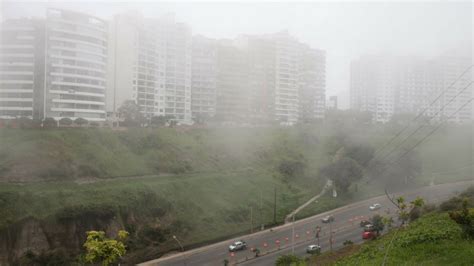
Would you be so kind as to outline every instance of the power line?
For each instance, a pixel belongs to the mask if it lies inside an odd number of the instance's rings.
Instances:
[[[470,65],[466,70],[462,72],[460,76],[459,76],[447,87],[427,106],[413,119],[412,119],[411,123],[416,121],[419,118],[437,101],[441,98],[443,94],[461,79],[474,65]],[[381,152],[383,149],[389,145],[399,136],[410,126],[409,122],[407,125],[398,132],[386,143],[381,147],[375,151],[374,156],[363,163],[362,165],[365,166],[377,157],[377,153]]]
[[[443,121],[424,137],[413,146],[391,163],[388,163],[386,168],[384,169],[383,169],[376,173],[376,175],[379,175],[383,173],[392,167],[396,164],[406,155],[414,149],[429,137],[435,133],[441,126],[455,115],[461,110],[474,100],[474,98],[472,98],[467,101],[459,108]]]
[[[461,90],[446,104],[440,109],[431,117],[425,122],[427,123],[429,122],[434,118],[450,104],[461,94],[468,88],[472,85],[473,82],[471,81],[468,85]],[[382,160],[386,158],[390,155],[400,146],[404,143],[411,137],[414,135],[427,124],[422,124],[414,131],[399,143],[398,146],[394,147],[389,153],[384,156],[383,156]]]
[[[427,138],[434,134],[444,123],[453,117],[457,113],[469,104],[474,100],[474,98],[472,98],[469,100],[459,108],[446,119],[442,122],[424,137],[413,146],[400,156],[394,163],[396,163],[404,156],[414,149],[419,145],[424,142]]]

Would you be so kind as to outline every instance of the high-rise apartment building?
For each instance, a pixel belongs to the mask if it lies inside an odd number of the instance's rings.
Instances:
[[[325,97],[326,99],[325,90],[325,55],[324,51],[311,48],[305,45],[301,45],[298,63],[298,85],[299,107],[299,121],[310,121],[316,119],[323,119],[325,112]]]
[[[193,118],[199,118],[199,116],[206,118],[213,117],[216,112],[216,98],[217,76],[217,40],[212,39],[201,36],[194,36],[192,43],[192,61],[191,90],[191,109]]]
[[[46,39],[47,51],[45,75],[46,79],[45,116],[60,119],[64,117],[75,119],[80,117],[92,121],[105,121],[107,48],[107,24],[102,20],[85,14],[55,9],[49,9],[47,13],[46,26]]]
[[[432,59],[379,56],[366,56],[352,62],[351,69],[351,108],[371,112],[375,122],[388,122],[393,114],[404,113],[418,114],[422,113],[432,121],[442,121],[447,120],[460,123],[470,121],[472,116],[470,104],[457,112],[459,108],[471,98],[472,88],[467,87],[472,80],[472,72],[466,72],[471,62],[470,57],[456,56],[442,56]]]
[[[154,116],[170,116],[177,121],[183,123],[191,123],[191,61],[192,41],[190,28],[185,24],[175,22],[173,15],[157,19],[148,19],[137,13],[127,13],[115,16],[110,27],[110,35],[111,47],[109,51],[110,60],[109,69],[109,97],[107,111],[111,113],[116,113],[121,105],[127,100],[131,100],[137,103],[145,117],[150,118]]]
[[[250,89],[250,117],[258,120],[269,121],[278,121],[283,124],[294,124],[303,117],[307,120],[324,117],[325,101],[325,55],[324,51],[313,49],[299,42],[286,31],[282,31],[274,34],[241,36],[237,42],[239,47],[243,47],[247,51]]]
[[[372,57],[367,56],[354,61],[351,64],[351,108],[373,113],[373,120],[379,122],[388,122],[394,113],[395,107],[395,95],[399,86],[399,66],[394,63],[396,59],[386,57],[376,56]]]
[[[273,37],[276,43],[276,75],[275,98],[275,116],[277,120],[290,125],[296,123],[299,117],[299,102],[298,75],[299,43],[285,31],[275,34]]]
[[[41,118],[43,106],[44,60],[44,28],[41,28],[41,22],[29,19],[19,19],[15,20],[7,20],[1,24],[0,31],[0,118],[14,118],[18,117]]]
[[[2,95],[0,102],[0,109],[3,117],[11,118],[24,116],[42,119],[49,117],[58,120],[62,118],[82,118],[92,121],[105,121],[106,81],[107,49],[107,26],[103,20],[81,13],[56,9],[47,9],[46,19],[38,19],[8,20],[2,23],[2,47],[1,65],[2,69],[1,84]]]
[[[219,120],[237,122],[248,122],[250,110],[250,100],[249,71],[247,57],[247,51],[235,45],[234,40],[219,40],[217,48],[217,72],[216,95],[216,115]]]

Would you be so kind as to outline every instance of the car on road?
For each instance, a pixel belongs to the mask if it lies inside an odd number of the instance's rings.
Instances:
[[[307,253],[312,254],[319,254],[321,251],[321,247],[318,245],[309,245],[306,250]]]
[[[367,220],[362,220],[360,223],[360,227],[363,227],[367,225],[371,224],[371,222]]]
[[[245,241],[240,240],[235,242],[229,246],[229,250],[230,252],[237,251],[241,250],[246,249],[247,245]]]
[[[370,210],[372,211],[380,209],[382,207],[381,204],[377,203],[374,204],[370,206],[369,207]]]
[[[365,239],[372,239],[376,238],[377,234],[375,231],[364,231],[362,234],[362,238]]]
[[[372,224],[368,224],[364,226],[364,232],[370,232],[374,231],[375,228],[374,227]]]
[[[322,219],[323,224],[324,223],[329,223],[334,221],[334,216],[330,215],[327,216]]]

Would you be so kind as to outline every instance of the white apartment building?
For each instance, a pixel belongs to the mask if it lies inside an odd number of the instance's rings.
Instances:
[[[126,13],[115,16],[110,24],[110,43],[109,55],[111,59],[109,65],[109,98],[107,104],[107,111],[112,114],[117,112],[120,106],[127,100],[132,100],[137,103],[145,117],[150,118],[154,116],[171,116],[178,122],[188,124],[192,122],[191,111],[191,57],[192,43],[190,27],[181,23],[176,23],[173,16],[168,16],[158,19],[148,19],[137,13]]]
[[[26,117],[33,118],[34,112],[34,103],[39,101],[34,99],[34,92],[43,88],[36,87],[42,84],[35,75],[35,71],[38,66],[37,59],[38,55],[35,48],[35,43],[43,43],[38,35],[41,31],[37,27],[35,21],[27,19],[19,19],[17,20],[8,20],[1,24],[0,33],[0,118],[7,118]]]
[[[311,48],[305,45],[301,45],[300,52],[300,57],[298,65],[298,84],[299,106],[299,121],[310,121],[314,119],[323,119],[325,114],[326,99],[325,90],[325,52],[321,50]]]
[[[46,77],[46,93],[44,111],[46,117],[52,117],[58,120],[64,117],[73,119],[84,118],[90,121],[105,121],[106,83],[107,49],[107,24],[101,19],[80,13],[55,9],[48,9],[46,23],[46,37],[47,53],[45,73]]]
[[[217,76],[217,41],[201,36],[194,36],[192,43],[192,65],[191,88],[191,109],[193,118],[202,117],[213,117],[216,112],[216,98]]]
[[[351,63],[351,108],[373,113],[375,122],[388,122],[392,115],[398,113],[406,113],[417,114],[421,113],[432,121],[443,121],[452,115],[449,121],[460,123],[471,121],[472,117],[471,104],[460,110],[456,111],[472,97],[472,87],[467,87],[472,80],[472,72],[467,72],[460,78],[461,74],[467,70],[471,63],[471,58],[462,56],[450,56],[446,55],[429,60],[421,58],[395,57],[382,56],[372,57],[363,57]],[[439,95],[439,99],[434,101]]]
[[[399,86],[399,69],[397,64],[394,64],[394,58],[378,56],[366,56],[356,60],[352,61],[351,65],[350,98],[351,108],[363,111],[367,111],[373,113],[373,122],[388,122],[395,111],[395,95]]]
[[[275,118],[284,124],[291,125],[297,122],[299,117],[299,102],[298,79],[298,60],[299,44],[296,39],[289,35],[287,31],[276,33],[273,37],[276,43],[276,76],[275,99]]]
[[[305,119],[322,118],[324,114],[325,104],[325,55],[324,51],[311,48],[299,42],[286,31],[264,35],[251,35],[241,36],[237,41],[238,46],[247,51],[249,75],[251,117],[264,120],[275,120],[285,125],[291,125],[305,117]]]
[[[107,25],[103,20],[81,13],[56,9],[47,9],[46,19],[36,19],[8,20],[2,23],[1,74],[1,85],[0,109],[2,118],[13,118],[23,116],[40,119],[49,117],[59,120],[63,118],[77,119],[82,118],[92,121],[105,121],[106,81],[107,49]]]

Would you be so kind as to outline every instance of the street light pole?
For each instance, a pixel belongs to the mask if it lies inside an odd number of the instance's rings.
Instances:
[[[181,243],[175,235],[172,236],[175,241],[177,242],[180,247],[182,252],[184,252],[184,248]],[[184,265],[186,265],[186,256],[184,256]]]

